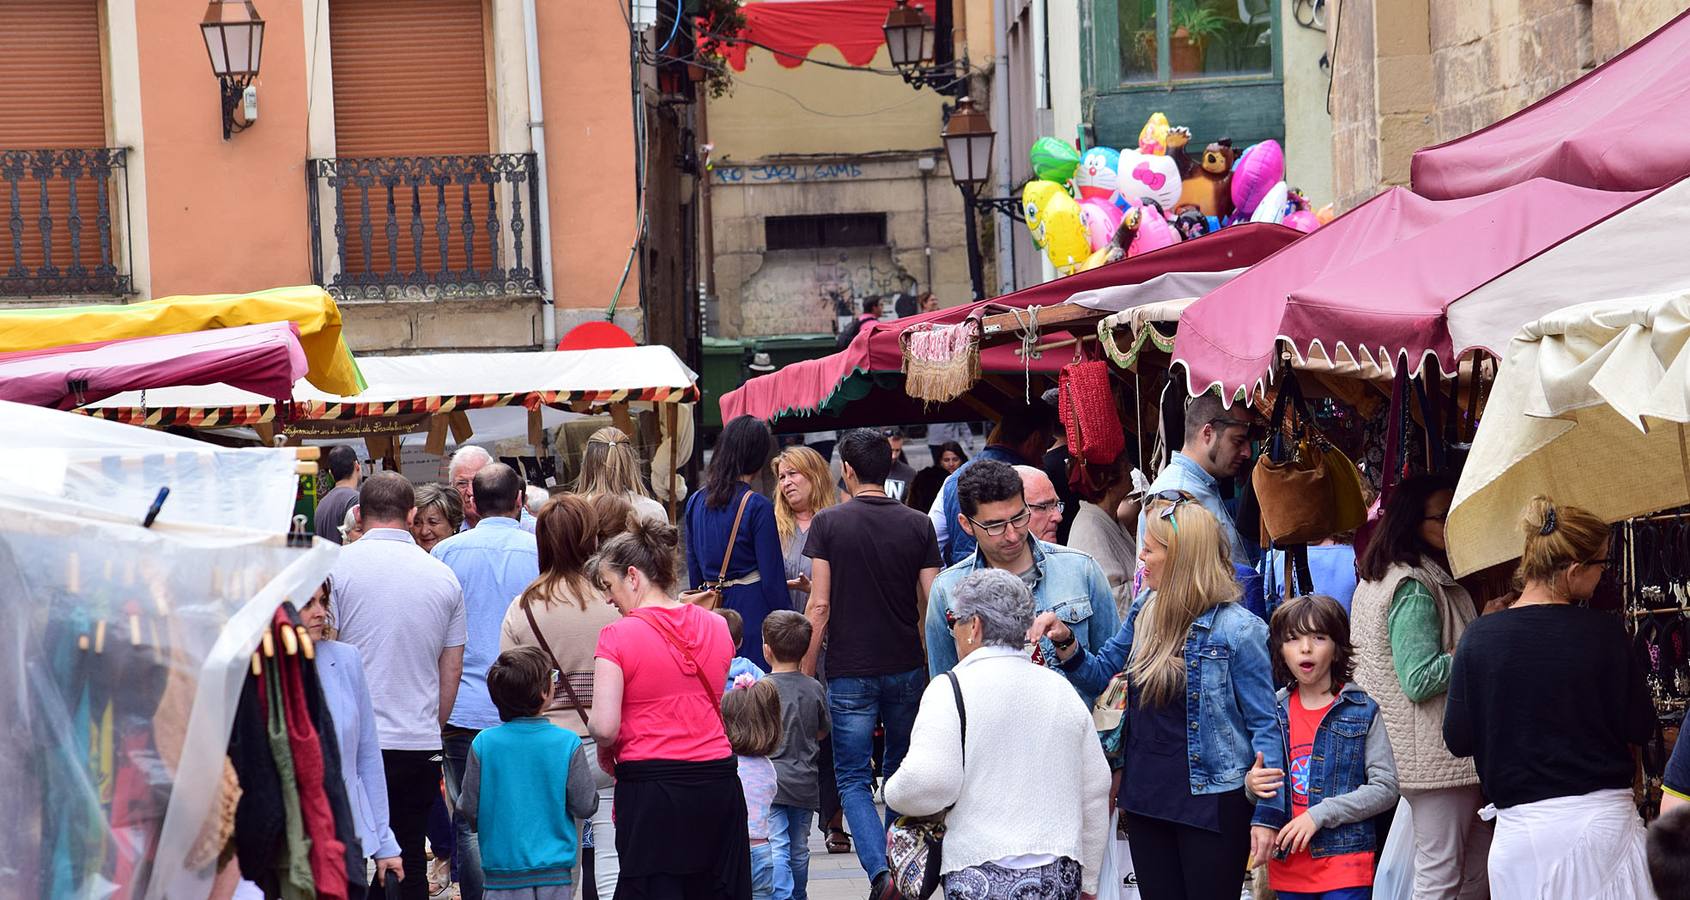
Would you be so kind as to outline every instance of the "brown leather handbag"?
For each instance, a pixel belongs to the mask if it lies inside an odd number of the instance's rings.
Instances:
[[[717,579],[705,582],[693,589],[681,592],[679,596],[679,600],[713,611],[723,606],[723,590],[727,585],[726,571],[731,559],[741,522],[752,492],[748,490],[741,499],[728,537],[725,550]]]
[[[1259,502],[1263,532],[1277,546],[1314,543],[1359,526],[1363,510],[1360,500],[1360,480],[1354,466],[1343,453],[1330,445],[1311,425],[1296,378],[1288,369],[1275,402],[1267,452],[1255,467],[1251,480]]]

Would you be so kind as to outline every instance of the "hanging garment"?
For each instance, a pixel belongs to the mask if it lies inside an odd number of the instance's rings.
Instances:
[[[280,878],[280,896],[285,900],[312,900],[314,896],[310,858],[310,841],[306,836],[297,779],[294,770],[294,760],[285,719],[279,665],[275,659],[265,659],[263,669],[265,688],[266,733],[276,767],[280,777],[286,847],[278,866]]]
[[[309,839],[310,868],[320,900],[345,900],[347,893],[346,845],[337,837],[335,817],[325,790],[325,763],[322,743],[308,712],[302,673],[304,656],[279,654],[277,660],[288,739],[292,752],[304,830]],[[288,610],[279,608],[272,619],[276,629],[292,629]]]
[[[235,769],[241,792],[235,811],[233,838],[242,876],[260,887],[268,898],[280,894],[277,860],[283,843],[285,823],[281,779],[268,741],[265,705],[262,699],[266,684],[261,676],[247,676],[244,682],[228,748],[228,757]]]
[[[335,834],[345,848],[345,863],[350,883],[362,884],[367,877],[366,862],[342,767],[346,762],[341,760],[336,728],[319,678],[316,660],[307,660],[301,657],[302,678],[308,710],[321,743],[324,761],[324,786],[335,821]]]

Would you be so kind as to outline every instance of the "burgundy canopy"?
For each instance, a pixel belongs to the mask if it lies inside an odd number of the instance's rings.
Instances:
[[[294,383],[306,375],[307,366],[296,323],[286,321],[0,354],[0,399],[68,410],[127,391],[223,383],[272,398],[291,398]]]
[[[839,420],[812,424],[815,429],[847,424],[892,424],[978,418],[976,413],[954,409],[924,410],[921,403],[894,389],[902,368],[901,332],[915,323],[957,323],[989,304],[1010,308],[1059,305],[1076,293],[1119,285],[1141,283],[1172,272],[1216,272],[1250,266],[1295,242],[1302,233],[1279,225],[1246,224],[996,298],[901,319],[867,323],[849,347],[830,356],[793,363],[776,372],[753,379],[721,398],[723,420],[747,414],[772,422],[791,416],[820,416]],[[1000,345],[981,352],[982,371],[1020,375],[1024,366],[1013,345]],[[1053,373],[1073,357],[1048,353],[1031,365],[1034,372]],[[844,419],[846,406],[873,393],[875,399],[862,422],[856,414]]]
[[[1458,200],[1432,201],[1399,187],[1386,191],[1201,298],[1182,314],[1172,358],[1185,366],[1193,394],[1219,385],[1228,399],[1257,389],[1272,373],[1280,340],[1303,359],[1318,355],[1340,365],[1357,364],[1390,373],[1403,353],[1416,368],[1426,356],[1436,357],[1445,372],[1454,372],[1459,355],[1477,346],[1499,354],[1520,326],[1548,311],[1516,301],[1465,319],[1479,324],[1452,341],[1448,318],[1471,292],[1524,261],[1647,195],[1642,192],[1608,192],[1537,179],[1492,193]]]
[[[1450,142],[1417,151],[1412,160],[1412,182],[1415,192],[1435,200],[1469,197],[1540,177],[1603,190],[1642,190],[1659,188],[1690,172],[1690,132],[1685,113],[1690,106],[1690,15],[1688,11],[1593,71],[1529,107],[1490,126]]]

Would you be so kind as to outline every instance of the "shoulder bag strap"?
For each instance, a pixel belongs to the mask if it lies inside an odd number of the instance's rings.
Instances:
[[[694,673],[703,689],[710,704],[717,711],[719,719],[722,719],[720,705],[708,677],[689,650],[668,631],[646,617],[638,614],[637,610],[628,614],[647,624],[674,647],[694,668]]]
[[[950,681],[960,722],[960,738],[963,760],[966,764],[966,713],[958,679],[953,671],[948,671],[944,674]]]
[[[731,559],[740,526],[745,510],[753,491],[748,489],[740,501],[728,538],[717,581],[719,583],[726,580],[726,571]]]
[[[584,726],[590,727],[588,716],[582,703],[569,680],[568,673],[563,670],[549,646],[538,625],[528,598],[524,597],[519,600],[531,629],[541,648],[552,661],[553,667],[558,670],[561,683]]]

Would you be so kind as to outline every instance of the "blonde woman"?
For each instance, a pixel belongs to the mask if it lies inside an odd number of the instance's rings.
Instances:
[[[583,454],[581,469],[574,486],[575,492],[590,497],[602,494],[626,496],[640,516],[653,522],[668,523],[668,516],[663,506],[651,496],[642,479],[642,462],[628,435],[614,425],[597,429],[589,438]]]
[[[1245,790],[1245,774],[1259,759],[1267,768],[1284,769],[1284,753],[1265,623],[1238,603],[1241,593],[1229,555],[1229,541],[1215,517],[1185,492],[1168,491],[1148,497],[1145,536],[1138,555],[1144,567],[1144,586],[1116,636],[1095,654],[1089,654],[1055,613],[1041,613],[1029,633],[1030,640],[1049,637],[1070,680],[1086,694],[1101,694],[1117,672],[1128,680],[1123,773],[1117,804],[1133,837],[1130,845],[1141,894],[1147,900],[1236,896],[1243,883],[1248,856],[1266,857],[1272,829],[1251,829],[1252,803]]]
[[[803,553],[810,524],[817,512],[836,503],[838,498],[828,464],[816,451],[802,445],[787,448],[775,457],[771,466],[776,478],[775,517],[784,557],[786,572],[794,609],[801,612],[805,609],[809,591],[810,560]]]

